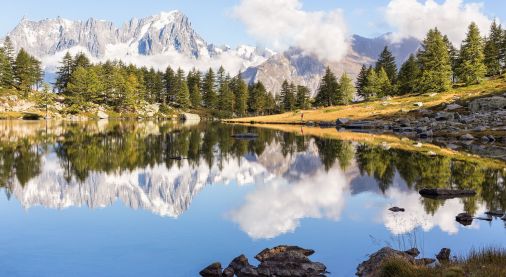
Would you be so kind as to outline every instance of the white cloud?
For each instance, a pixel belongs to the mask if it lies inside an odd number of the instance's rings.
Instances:
[[[460,199],[454,199],[446,200],[442,206],[438,208],[436,212],[432,215],[426,212],[423,205],[420,200],[420,195],[415,191],[403,192],[396,188],[392,188],[385,192],[391,204],[382,209],[382,218],[386,227],[395,235],[408,234],[420,227],[426,232],[438,226],[440,230],[449,234],[457,234],[459,230],[459,224],[455,220],[456,215],[464,211],[464,205]],[[392,206],[396,206],[405,208],[407,212],[399,213],[394,213],[387,210]],[[477,209],[477,214],[485,212],[485,208],[481,203]],[[472,227],[477,229],[478,223],[474,222]]]
[[[242,71],[251,66],[255,66],[260,64],[267,60],[267,57],[252,55],[244,57],[248,53],[244,54],[244,47],[223,52],[216,56],[211,57],[207,56],[203,56],[198,59],[186,56],[174,50],[170,49],[160,54],[146,56],[138,54],[136,51],[132,50],[132,46],[127,44],[107,45],[104,56],[100,58],[93,57],[91,53],[84,47],[80,46],[76,46],[49,56],[42,57],[41,59],[46,71],[55,72],[66,52],[68,52],[74,55],[81,52],[87,55],[93,63],[104,62],[107,60],[120,60],[125,63],[140,66],[152,67],[158,70],[164,71],[169,65],[175,68],[181,68],[186,71],[196,68],[202,72],[210,68],[216,69],[222,66],[229,72],[233,74],[241,70]]]
[[[302,5],[300,0],[242,0],[239,5],[234,8],[233,15],[244,23],[249,33],[263,43],[276,50],[281,51],[291,46],[299,47],[308,53],[315,54],[320,58],[332,61],[338,61],[344,57],[348,49],[347,32],[346,27],[341,10],[309,12],[302,9]]]
[[[475,22],[478,26],[484,35],[487,31],[492,20],[483,13],[483,3],[463,3],[463,0],[445,0],[441,5],[433,0],[420,1],[416,0],[391,0],[385,10],[385,16],[388,23],[396,29],[392,37],[396,41],[409,37],[413,37],[422,40],[430,28],[436,27],[444,34],[446,34],[456,47],[459,47],[466,34],[468,26],[471,22]]]
[[[328,172],[320,169],[313,175],[308,175],[295,182],[291,182],[281,177],[274,178],[263,184],[257,184],[257,189],[246,197],[246,203],[231,213],[231,219],[239,225],[252,239],[266,239],[273,238],[285,233],[294,232],[303,218],[324,218],[338,220],[345,206],[345,200],[349,193],[349,183],[343,172],[336,166]]]

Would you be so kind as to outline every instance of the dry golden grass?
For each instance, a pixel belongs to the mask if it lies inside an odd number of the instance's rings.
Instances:
[[[404,113],[418,109],[414,104],[418,102],[423,102],[423,109],[432,108],[442,104],[454,102],[456,99],[463,100],[494,94],[506,91],[506,83],[503,77],[498,79],[488,80],[481,84],[473,86],[453,89],[447,92],[435,94],[428,93],[419,95],[410,95],[394,97],[387,101],[389,105],[384,105],[384,101],[380,100],[358,103],[345,106],[337,106],[312,110],[299,111],[267,116],[262,116],[232,119],[226,120],[228,122],[249,122],[253,121],[257,123],[270,123],[299,124],[301,121],[301,114],[304,113],[304,121],[334,121],[338,118],[348,118],[356,120],[376,118],[392,116],[400,113]]]

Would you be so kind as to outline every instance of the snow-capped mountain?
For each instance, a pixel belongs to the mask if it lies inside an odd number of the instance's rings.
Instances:
[[[407,39],[398,43],[392,43],[388,34],[372,39],[355,35],[350,38],[350,46],[335,45],[338,47],[349,47],[347,56],[339,62],[324,61],[311,54],[296,48],[291,48],[281,53],[276,53],[269,49],[245,45],[234,48],[207,43],[193,28],[188,17],[178,11],[170,11],[140,19],[132,19],[118,28],[111,22],[91,18],[86,21],[73,21],[61,18],[40,20],[36,22],[24,19],[8,34],[17,50],[22,48],[41,59],[49,72],[53,71],[67,50],[72,53],[85,52],[95,61],[99,61],[116,59],[142,66],[154,67],[161,70],[165,69],[168,65],[188,70],[194,67],[203,70],[223,65],[228,72],[244,71],[243,78],[250,82],[262,81],[270,92],[277,93],[284,80],[308,86],[314,93],[327,65],[337,74],[348,73],[352,79],[356,77],[362,64],[373,64],[385,46],[389,46],[400,65],[409,55],[418,49],[420,42],[415,39]]]
[[[234,49],[224,46],[219,47],[207,43],[192,27],[189,18],[179,11],[170,11],[140,19],[132,19],[118,28],[111,22],[91,18],[86,21],[74,21],[61,18],[32,21],[24,19],[8,34],[12,41],[16,50],[23,48],[43,61],[48,68],[54,67],[66,52],[83,52],[90,55],[95,60],[118,59],[128,62],[156,67],[162,69],[168,65],[188,69],[192,67],[203,68],[218,66],[222,64],[230,70],[238,70],[261,64],[274,54],[271,50],[242,45]]]

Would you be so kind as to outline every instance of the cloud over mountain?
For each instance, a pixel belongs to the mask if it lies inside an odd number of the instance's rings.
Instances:
[[[309,12],[304,10],[300,0],[242,0],[239,5],[234,8],[233,15],[244,23],[249,33],[257,39],[278,51],[286,50],[290,46],[299,48],[310,54],[315,54],[321,59],[337,62],[341,60],[346,54],[349,48],[349,44],[346,25],[341,10]]]

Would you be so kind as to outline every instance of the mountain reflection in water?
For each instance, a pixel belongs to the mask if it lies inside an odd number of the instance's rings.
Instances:
[[[273,238],[285,233],[294,232],[305,218],[339,220],[347,201],[351,196],[367,193],[384,195],[385,203],[364,203],[372,205],[380,205],[378,218],[392,234],[406,234],[420,227],[427,231],[436,226],[446,233],[453,234],[458,232],[458,224],[453,217],[463,211],[477,215],[488,210],[506,210],[505,171],[500,167],[491,167],[479,162],[458,160],[442,156],[434,156],[359,142],[298,135],[266,129],[210,123],[188,126],[148,122],[109,122],[105,121],[81,123],[2,121],[0,125],[0,181],[9,199],[16,199],[26,209],[36,206],[58,209],[74,207],[106,208],[118,200],[134,209],[143,209],[164,217],[176,218],[190,208],[192,200],[207,186],[234,184],[241,186],[255,185],[239,206],[231,208],[225,216],[253,239]],[[477,197],[446,200],[423,199],[417,193],[420,188],[450,187],[477,190]],[[231,135],[246,132],[259,133],[257,140],[235,140]],[[406,208],[406,213],[393,214],[387,210],[391,205]]]

